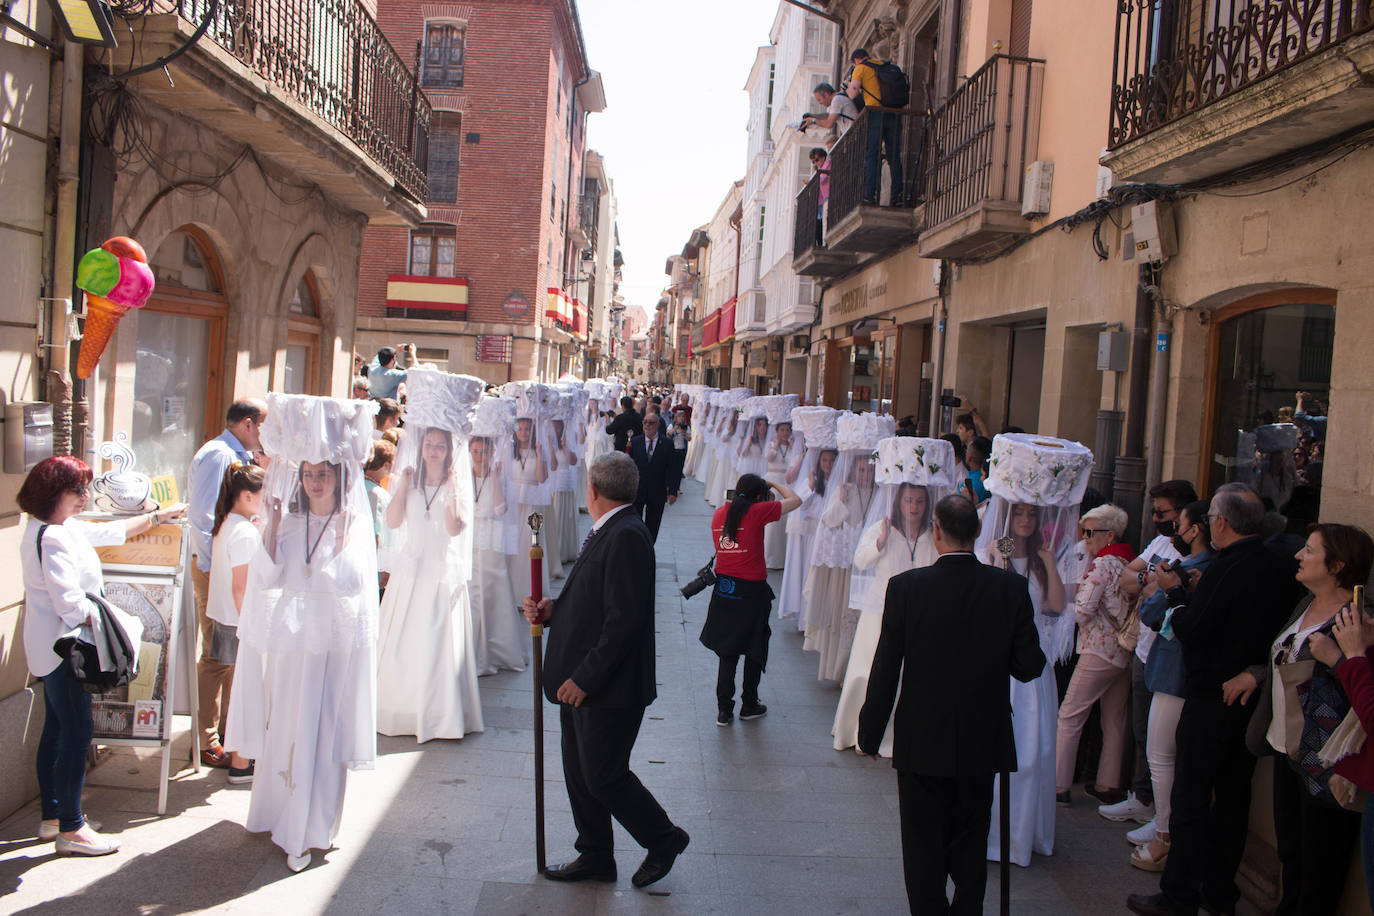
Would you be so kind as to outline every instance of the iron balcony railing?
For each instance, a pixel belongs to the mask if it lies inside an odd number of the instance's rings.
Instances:
[[[1044,61],[995,54],[959,87],[931,118],[925,162],[926,226],[936,226],[986,201],[1020,202],[1023,174],[1037,146],[1040,90]]]
[[[578,211],[579,226],[594,245],[597,237],[599,210],[599,196],[587,192],[579,196]]]
[[[824,248],[820,225],[820,185],[821,173],[815,172],[796,198],[793,258],[799,257],[812,248]]]
[[[1109,147],[1117,148],[1310,57],[1354,35],[1374,28],[1374,4],[1369,0],[1118,0],[1114,77]]]
[[[881,119],[885,117],[897,118],[898,151],[897,158],[902,168],[902,183],[886,201],[886,206],[911,209],[921,201],[920,166],[926,120],[924,113],[912,110],[884,109],[870,106],[863,111],[853,125],[835,144],[829,157],[831,174],[829,198],[827,202],[827,224],[834,227],[861,205],[884,205],[880,170],[887,157],[882,154],[878,161],[878,195],[866,200],[866,162],[870,131],[882,130]]]
[[[427,167],[431,105],[418,86],[413,68],[407,65],[359,0],[222,0],[205,36],[345,135],[394,178],[396,186],[418,202],[427,199]],[[211,7],[211,0],[159,0],[159,7],[195,23],[202,22]]]

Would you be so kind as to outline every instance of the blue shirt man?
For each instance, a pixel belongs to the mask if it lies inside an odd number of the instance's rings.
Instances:
[[[234,461],[253,461],[255,452],[261,448],[259,435],[261,423],[266,419],[267,407],[263,401],[254,398],[234,402],[227,411],[225,432],[201,446],[191,461],[188,481],[188,517],[191,528],[192,550],[196,557],[197,569],[208,573],[210,568],[212,537],[215,509],[224,473]]]
[[[408,377],[406,370],[399,368],[396,362],[397,351],[391,347],[383,347],[378,350],[377,356],[369,367],[367,376],[370,396],[375,399],[386,398],[396,398],[399,385]],[[402,347],[403,352],[413,359],[412,345],[407,344]]]

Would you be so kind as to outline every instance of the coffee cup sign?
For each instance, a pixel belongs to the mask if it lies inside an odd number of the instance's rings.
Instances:
[[[115,441],[102,443],[97,450],[98,457],[113,463],[114,469],[96,477],[91,485],[96,494],[105,498],[116,509],[127,512],[136,512],[143,508],[151,493],[151,481],[147,476],[134,470],[135,457],[127,442],[127,434],[119,433]]]

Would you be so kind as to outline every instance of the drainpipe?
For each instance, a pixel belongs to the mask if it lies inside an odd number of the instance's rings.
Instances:
[[[1159,482],[1163,476],[1162,472],[1169,376],[1172,322],[1161,292],[1156,286],[1153,290],[1157,306],[1155,349],[1151,373],[1151,388],[1148,424],[1148,443],[1146,481],[1151,484]]]
[[[933,344],[934,364],[932,374],[932,388],[929,436],[934,438],[939,436],[942,413],[941,399],[943,391],[943,380],[945,357],[947,310],[946,298],[947,282],[947,262],[943,260],[939,263],[940,277],[937,287],[937,301],[934,308],[935,331],[938,336],[938,343]]]
[[[1129,523],[1125,541],[1138,544],[1143,518],[1146,487],[1146,461],[1144,450],[1149,382],[1150,332],[1154,308],[1153,301],[1154,276],[1152,267],[1142,264],[1138,269],[1135,318],[1133,326],[1128,399],[1128,421],[1122,455],[1116,459],[1113,502],[1128,512]]]
[[[52,296],[58,300],[74,300],[74,274],[79,181],[82,90],[84,59],[84,47],[68,40],[65,44],[63,60],[57,179],[56,224],[53,261]],[[47,314],[45,396],[54,406],[54,454],[80,456],[85,442],[73,441],[72,381],[70,374],[70,342],[67,336],[67,314],[58,303],[53,303]]]

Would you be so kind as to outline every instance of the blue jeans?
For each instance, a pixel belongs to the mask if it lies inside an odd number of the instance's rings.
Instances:
[[[81,803],[87,765],[86,756],[93,734],[92,697],[72,678],[63,665],[42,678],[46,717],[38,748],[36,761],[43,820],[59,819],[59,830],[66,832],[78,830],[84,825]]]
[[[900,119],[895,112],[871,112],[864,115],[868,118],[864,197],[865,203],[878,204],[881,155],[885,146],[885,155],[891,175],[891,196],[890,205],[899,205],[903,181],[902,167],[900,157]]]

